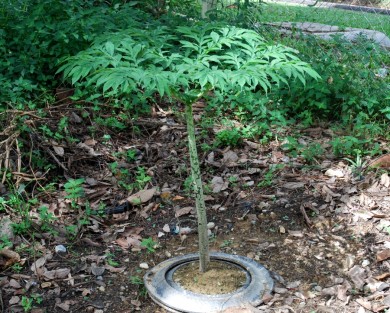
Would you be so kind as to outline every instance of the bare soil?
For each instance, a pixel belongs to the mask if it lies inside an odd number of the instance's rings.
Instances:
[[[192,262],[183,266],[174,273],[173,278],[176,283],[180,285],[184,289],[196,293],[213,295],[216,294],[224,294],[233,292],[243,286],[246,280],[245,272],[236,266],[229,265],[226,263],[211,261],[207,270],[207,271],[203,273],[199,272],[199,266],[198,262]]]

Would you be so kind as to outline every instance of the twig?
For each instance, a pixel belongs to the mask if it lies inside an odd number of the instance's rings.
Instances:
[[[300,209],[302,214],[303,214],[305,221],[310,228],[312,227],[312,223],[307,215],[306,210],[305,212],[305,207],[307,207],[307,204],[303,203],[302,205],[301,203]]]
[[[2,293],[2,289],[0,289],[0,312],[4,312],[4,307]]]

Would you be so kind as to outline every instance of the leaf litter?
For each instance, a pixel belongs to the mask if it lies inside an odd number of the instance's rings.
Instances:
[[[233,308],[224,312],[380,312],[390,308],[390,242],[389,238],[390,182],[387,172],[378,175],[375,170],[366,172],[362,180],[354,180],[346,163],[330,159],[318,158],[318,167],[306,167],[302,156],[290,157],[279,142],[262,145],[245,139],[243,147],[208,152],[203,158],[203,166],[213,168],[212,172],[203,171],[208,208],[210,250],[243,255],[254,259],[271,270],[276,282],[275,292],[257,308],[247,307]],[[52,145],[56,155],[69,160],[67,168],[85,179],[84,189],[92,210],[98,211],[102,201],[110,208],[117,208],[127,203],[122,212],[113,211],[109,216],[91,215],[85,227],[80,226],[76,237],[71,242],[63,229],[81,218],[60,191],[41,201],[57,219],[51,224],[58,234],[53,238],[42,235],[38,244],[16,235],[12,239],[12,246],[0,250],[0,284],[3,303],[15,312],[22,312],[22,297],[27,292],[42,298],[42,304],[35,303],[36,307],[48,308],[52,312],[104,312],[165,312],[144,295],[142,277],[146,270],[169,257],[197,251],[196,216],[192,195],[184,188],[189,172],[185,160],[188,156],[183,125],[158,118],[144,122],[145,131],[153,134],[146,138],[116,138],[110,142],[100,142],[94,139],[83,139],[82,143],[72,146]],[[137,164],[142,164],[151,179],[141,190],[128,190],[118,187],[118,178],[109,170],[108,163],[112,162],[112,150],[125,151],[135,148],[137,152],[136,164],[121,160],[124,169],[134,169]],[[319,127],[305,130],[304,143],[306,145],[328,130]],[[387,169],[388,154],[368,164],[379,169]],[[82,161],[103,158],[106,162],[101,169]],[[16,218],[5,212],[0,216],[1,220]],[[11,269],[15,263],[23,268],[19,274]],[[266,174],[279,164],[284,165],[270,176]],[[61,244],[66,248],[64,252],[56,252],[54,247]],[[144,241],[156,243],[149,250],[145,248]],[[15,250],[25,240],[25,250]],[[10,230],[0,229],[0,236]],[[80,158],[73,158],[71,151]]]

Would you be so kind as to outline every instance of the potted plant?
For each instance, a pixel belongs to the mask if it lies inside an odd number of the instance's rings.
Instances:
[[[201,174],[197,152],[192,108],[194,103],[205,97],[213,96],[214,91],[227,95],[249,92],[261,89],[266,93],[275,86],[297,80],[305,84],[305,76],[319,78],[318,74],[296,56],[296,51],[281,45],[268,45],[256,31],[232,27],[218,27],[206,24],[199,24],[192,27],[179,27],[173,30],[163,29],[158,30],[158,36],[154,38],[151,32],[134,29],[124,33],[113,35],[110,41],[100,42],[72,57],[68,58],[59,70],[74,83],[81,82],[93,87],[108,96],[122,96],[136,93],[141,90],[151,95],[157,93],[162,97],[166,96],[184,105],[188,134],[189,150],[197,213],[199,242],[199,254],[170,259],[157,266],[146,274],[145,283],[153,299],[170,310],[176,312],[211,312],[236,305],[245,301],[255,303],[264,291],[264,286],[272,290],[272,280],[264,268],[251,260],[241,257],[209,253],[206,207],[203,192]],[[209,297],[190,292],[184,292],[174,281],[173,277],[176,270],[191,261],[199,260],[199,272],[206,272],[210,261],[210,255],[213,259],[233,265],[245,272],[244,288],[239,288],[234,297],[232,293]]]

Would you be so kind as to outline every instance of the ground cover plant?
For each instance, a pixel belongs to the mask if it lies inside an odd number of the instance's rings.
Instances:
[[[385,33],[388,37],[390,34],[390,16],[383,14],[350,11],[338,9],[331,9],[327,8],[292,5],[287,6],[273,3],[267,3],[262,7],[263,13],[261,16],[261,22],[311,22],[334,26],[359,28],[368,29],[379,31]]]
[[[147,297],[142,279],[146,269],[170,257],[198,251],[197,220],[187,138],[186,107],[191,103],[201,172],[208,217],[209,249],[248,256],[274,271],[278,289],[259,309],[265,312],[279,312],[290,308],[301,312],[381,310],[387,310],[389,207],[389,76],[384,73],[389,60],[388,53],[366,40],[352,44],[339,40],[328,42],[292,39],[260,30],[260,34],[233,27],[232,22],[208,24],[170,14],[165,2],[159,10],[127,1],[70,3],[59,1],[39,1],[30,7],[2,6],[2,14],[32,28],[17,29],[19,24],[1,23],[4,37],[3,74],[5,90],[1,103],[0,157],[0,309],[6,312],[61,312],[65,311],[164,312]],[[287,64],[306,67],[308,63],[322,78],[304,77],[305,84],[286,67],[280,72],[278,65]],[[88,38],[73,38],[74,29],[66,20],[75,14],[78,27]],[[75,84],[75,89],[57,72],[68,67]],[[20,76],[34,88],[15,88]],[[102,31],[103,13],[108,18],[107,32]],[[83,62],[92,70],[87,73],[76,67]],[[63,37],[53,37],[50,29],[56,32],[64,31]],[[270,64],[269,77],[260,75]],[[199,14],[200,7],[196,3],[191,9]],[[250,22],[251,15],[237,25]],[[245,74],[250,64],[251,79]],[[241,66],[242,73],[234,77]],[[69,46],[61,38],[68,38]]]

